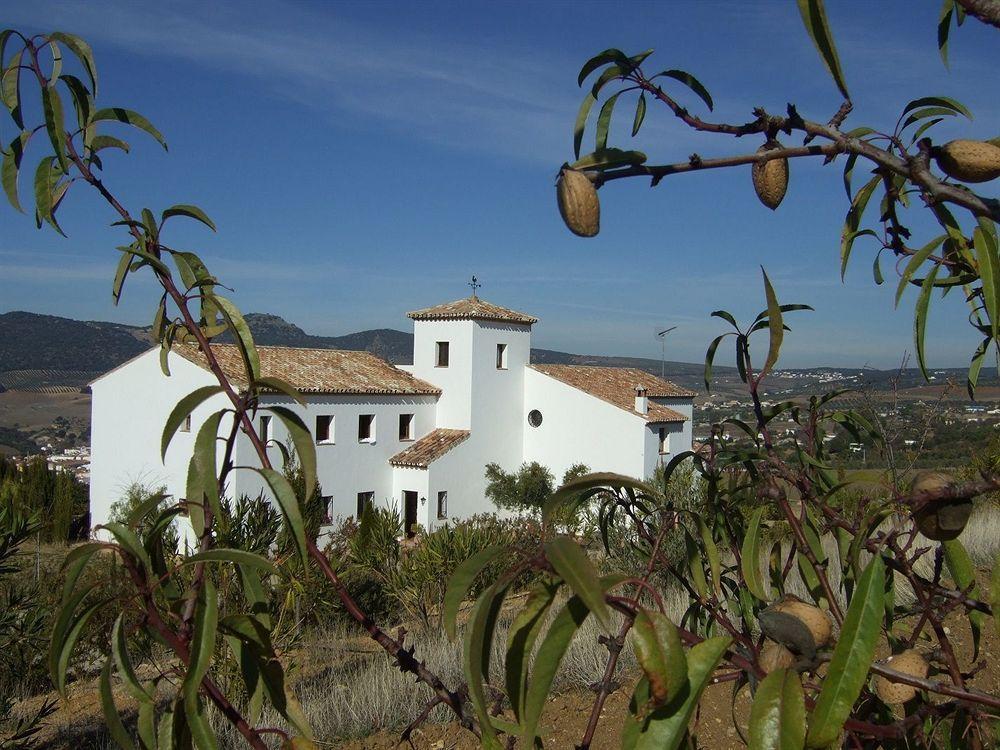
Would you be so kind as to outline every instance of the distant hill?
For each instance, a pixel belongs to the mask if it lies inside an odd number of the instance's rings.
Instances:
[[[24,312],[11,312],[0,315],[0,393],[5,389],[51,392],[82,387],[89,381],[152,346],[148,328],[107,322],[83,321]],[[413,334],[392,329],[375,329],[338,336],[314,336],[275,314],[249,313],[244,316],[258,344],[367,351],[396,364],[412,363]],[[841,387],[856,387],[865,382],[876,390],[889,390],[898,373],[894,370],[863,370],[859,368],[809,368],[777,371],[770,379],[769,392],[786,396]],[[530,361],[538,363],[633,367],[659,376],[662,365],[659,359],[575,354],[547,349],[532,349]],[[704,391],[702,363],[665,362],[665,376],[681,385],[700,392]],[[715,366],[716,385],[712,390],[721,394],[746,394],[733,367]],[[902,389],[922,389],[928,386],[915,368],[906,369],[897,386]],[[965,371],[961,369],[934,370],[937,385],[951,380],[964,387]],[[995,369],[984,368],[980,381],[983,386],[996,384]]]

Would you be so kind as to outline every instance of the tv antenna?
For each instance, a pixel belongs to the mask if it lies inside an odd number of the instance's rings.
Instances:
[[[666,335],[677,328],[679,326],[673,326],[658,332],[656,335],[661,339],[661,378],[665,378],[665,343]]]
[[[467,283],[472,289],[472,297],[475,298],[477,297],[476,290],[482,286],[478,281],[477,276],[473,275],[470,282]]]

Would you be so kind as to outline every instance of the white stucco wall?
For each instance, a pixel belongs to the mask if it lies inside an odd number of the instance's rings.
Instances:
[[[180,356],[171,355],[168,359],[172,377],[163,376],[159,363],[159,349],[152,349],[92,382],[91,470],[90,499],[92,526],[107,523],[110,506],[122,498],[130,483],[138,483],[153,490],[166,485],[167,492],[176,497],[184,496],[188,464],[199,427],[209,415],[229,404],[223,395],[213,396],[193,412],[191,432],[176,432],[168,450],[165,462],[161,462],[160,449],[162,430],[169,414],[179,400],[197,388],[216,383],[211,374]]]
[[[523,409],[524,461],[536,461],[551,470],[558,484],[569,467],[578,463],[586,464],[592,471],[611,471],[642,479],[645,475],[648,428],[643,418],[587,394],[528,367],[525,371],[525,396]],[[534,409],[541,411],[543,418],[540,427],[532,427],[527,420],[527,414]]]
[[[317,472],[323,495],[332,497],[333,516],[348,517],[356,514],[358,492],[374,491],[376,505],[381,507],[394,503],[398,496],[393,485],[393,470],[387,460],[407,447],[414,441],[400,441],[398,431],[400,414],[414,414],[413,435],[419,438],[434,428],[436,396],[307,395],[307,408],[273,395],[262,399],[261,406],[276,405],[284,406],[300,416],[315,438],[316,418],[321,415],[334,415],[333,442],[316,443]],[[254,496],[263,488],[262,481],[254,472],[238,471],[233,493],[246,493]],[[375,414],[375,439],[370,442],[358,442],[358,418],[363,414]],[[256,455],[248,439],[242,438],[237,445],[237,464],[257,465]],[[288,443],[288,434],[276,417],[271,419],[271,437]],[[281,467],[281,453],[276,447],[270,447],[269,456],[276,469]]]
[[[414,321],[414,349],[412,375],[443,389],[437,406],[436,427],[470,430],[472,419],[472,402],[471,398],[474,324],[471,320],[458,321]],[[440,341],[449,341],[449,363],[447,367],[436,367],[436,343]]]

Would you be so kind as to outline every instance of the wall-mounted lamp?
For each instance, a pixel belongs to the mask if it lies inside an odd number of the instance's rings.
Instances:
[[[421,496],[420,501],[421,506],[426,505],[427,499],[426,501],[426,497],[422,497]]]

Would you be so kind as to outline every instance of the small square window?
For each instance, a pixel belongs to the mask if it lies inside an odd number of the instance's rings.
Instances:
[[[373,507],[375,491],[366,491],[357,494],[357,513],[356,517],[360,521],[366,508]]]
[[[358,442],[375,442],[375,415],[371,414],[363,414],[359,416],[358,437]]]
[[[268,416],[260,416],[259,423],[258,435],[261,441],[266,444],[271,438],[270,429],[272,417]]]
[[[507,344],[497,344],[496,353],[496,369],[507,369]]]
[[[448,499],[448,495],[447,491],[439,491],[437,495],[437,516],[438,520],[447,520],[448,516],[447,503]]]
[[[445,341],[440,341],[436,343],[436,367],[449,367],[449,342]]]
[[[413,440],[413,430],[414,414],[399,414],[399,441],[408,441]]]
[[[192,419],[191,415],[187,415],[184,419],[180,427],[180,432],[191,432],[192,426]]]
[[[334,417],[331,415],[319,415],[316,419],[315,438],[317,443],[334,443]]]
[[[659,453],[664,454],[669,453],[669,433],[665,427],[659,427]]]

